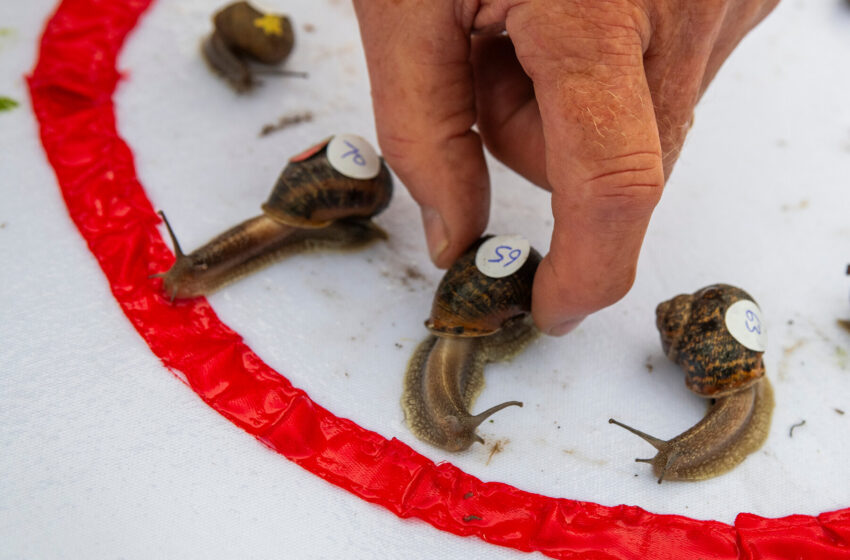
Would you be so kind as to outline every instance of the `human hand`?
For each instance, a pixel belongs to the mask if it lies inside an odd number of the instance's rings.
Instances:
[[[770,12],[779,0],[354,0],[369,69],[378,137],[385,158],[420,205],[432,260],[439,267],[448,267],[485,229],[489,215],[489,180],[481,144],[512,169],[551,192],[554,225],[549,254],[543,259],[535,278],[532,311],[537,325],[548,334],[563,335],[587,315],[620,300],[632,286],[645,230],[688,131],[696,103],[725,60],[744,35]]]

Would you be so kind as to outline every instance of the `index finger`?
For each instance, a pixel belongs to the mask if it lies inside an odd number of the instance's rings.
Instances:
[[[533,314],[539,328],[553,335],[565,334],[585,316],[619,300],[632,286],[642,242],[652,212],[659,199],[665,182],[660,144],[652,100],[643,69],[643,54],[650,24],[631,2],[608,2],[573,13],[568,9],[556,14],[529,3],[509,11],[506,24],[515,44],[519,60],[533,81],[541,113],[546,150],[546,171],[552,190],[552,209],[555,221],[549,254],[543,260],[534,279]]]

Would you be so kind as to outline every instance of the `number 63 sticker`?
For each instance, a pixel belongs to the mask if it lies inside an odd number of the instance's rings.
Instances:
[[[521,268],[528,258],[530,250],[530,244],[524,237],[516,235],[501,235],[489,239],[482,244],[477,251],[475,261],[477,269],[488,277],[497,278],[508,277]]]
[[[766,349],[767,341],[767,332],[761,316],[761,312],[756,303],[750,300],[740,300],[731,305],[726,312],[725,321],[729,333],[740,343],[751,350],[762,352]]]

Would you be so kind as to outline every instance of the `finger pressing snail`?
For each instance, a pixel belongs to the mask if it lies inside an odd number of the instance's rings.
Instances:
[[[476,265],[476,258],[490,241],[496,240],[496,247],[503,248],[498,242],[499,238],[483,238],[477,242],[449,268],[440,283],[433,301],[431,316],[425,323],[431,334],[418,346],[409,362],[404,381],[402,404],[408,426],[419,439],[449,451],[461,451],[482,440],[475,429],[493,414],[509,406],[522,406],[521,402],[511,401],[500,404],[474,415],[468,411],[484,385],[483,371],[486,363],[509,359],[521,351],[538,333],[530,317],[531,291],[534,275],[541,258],[540,254],[525,243],[523,254],[512,261],[518,264],[512,274],[497,278],[486,275]]]
[[[660,304],[655,311],[663,349],[668,357],[685,370],[687,386],[697,394],[712,400],[704,418],[689,430],[667,441],[646,434],[612,419],[608,422],[621,426],[644,439],[659,451],[654,458],[635,460],[651,464],[660,484],[664,480],[701,480],[714,477],[733,469],[764,443],[768,435],[774,403],[772,388],[765,373],[762,355],[765,348],[766,334],[757,305],[745,291],[729,285],[717,284],[702,289],[691,295],[679,295]]]
[[[230,4],[213,15],[214,32],[203,40],[201,51],[205,59],[212,69],[225,78],[237,92],[246,92],[257,84],[256,74],[307,77],[303,72],[291,72],[256,64],[273,65],[282,63],[289,56],[294,44],[294,32],[290,21],[285,15],[265,14],[243,1]]]
[[[363,138],[347,134],[332,137],[291,159],[282,172],[266,203],[262,205],[263,213],[227,230],[190,254],[184,254],[170,225],[163,215],[176,255],[176,261],[168,271],[152,275],[163,278],[163,288],[171,300],[208,294],[229,282],[294,252],[314,249],[357,248],[377,239],[385,239],[387,234],[370,219],[386,208],[392,195],[392,177],[384,161]]]

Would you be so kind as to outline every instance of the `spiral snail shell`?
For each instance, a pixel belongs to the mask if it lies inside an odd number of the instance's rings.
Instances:
[[[728,472],[761,446],[767,438],[774,404],[772,388],[766,376],[762,357],[763,341],[744,339],[742,329],[763,336],[763,326],[754,301],[744,290],[730,285],[716,284],[702,289],[691,295],[680,295],[662,303],[655,310],[663,349],[668,357],[684,369],[686,386],[698,395],[712,399],[705,417],[689,430],[667,441],[646,434],[612,419],[608,421],[635,433],[659,450],[654,458],[636,460],[651,464],[660,484],[664,480],[702,480]],[[747,309],[745,323],[738,324],[734,309]]]
[[[521,351],[538,334],[530,317],[531,295],[534,275],[541,258],[537,251],[530,247],[526,260],[517,271],[507,277],[493,278],[484,274],[476,267],[475,260],[478,249],[489,237],[479,240],[448,269],[437,288],[430,317],[425,324],[431,333],[416,349],[409,362],[405,375],[402,405],[409,428],[421,440],[450,451],[462,451],[476,442],[485,443],[475,430],[486,418],[508,406],[522,406],[522,402],[510,401],[494,406],[475,416],[468,410],[484,386],[483,369],[488,362],[507,360]]]
[[[386,165],[365,140],[353,135],[339,135],[330,138],[292,158],[282,172],[267,201],[262,205],[263,213],[227,230],[190,254],[184,254],[169,223],[162,214],[176,253],[175,263],[168,271],[152,275],[163,278],[163,289],[173,300],[207,294],[229,282],[294,252],[316,249],[354,248],[387,236],[371,219],[386,208],[392,196],[392,177]],[[368,169],[351,171],[351,162],[340,162],[340,143],[348,152],[344,158],[356,157]]]
[[[294,44],[294,32],[289,18],[283,15],[265,14],[244,1],[239,1],[228,5],[214,14],[213,19],[214,31],[203,41],[201,51],[206,61],[214,71],[224,77],[237,92],[245,92],[257,85],[256,74],[273,74],[287,76],[306,76],[302,73],[285,71],[269,67],[260,67],[252,62],[268,65],[280,64],[289,56]]]

